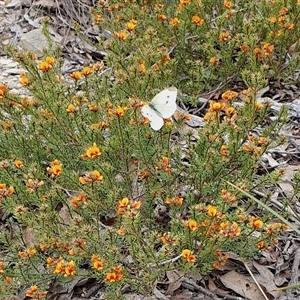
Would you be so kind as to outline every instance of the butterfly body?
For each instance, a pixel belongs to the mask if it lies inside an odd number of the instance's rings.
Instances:
[[[164,123],[163,119],[170,118],[175,112],[177,107],[176,103],[177,93],[177,89],[174,87],[170,87],[157,94],[149,104],[142,107],[141,112],[143,116],[149,119],[151,128],[156,131],[162,128]]]

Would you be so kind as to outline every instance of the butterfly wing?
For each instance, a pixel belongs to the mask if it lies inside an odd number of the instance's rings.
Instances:
[[[148,118],[150,122],[150,126],[151,126],[153,130],[158,131],[162,127],[164,123],[163,118],[162,118],[158,115],[157,114],[149,105],[146,105],[142,107],[141,112],[144,117]]]
[[[157,94],[149,104],[150,108],[154,110],[159,117],[163,118],[170,118],[175,112],[177,107],[176,103],[177,93],[177,89],[174,87],[170,87],[166,89]]]

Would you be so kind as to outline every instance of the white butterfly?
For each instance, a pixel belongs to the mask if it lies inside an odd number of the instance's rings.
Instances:
[[[165,89],[156,95],[149,104],[142,107],[141,112],[143,116],[149,119],[151,128],[156,131],[160,129],[163,126],[165,118],[170,118],[175,112],[177,107],[176,103],[177,93],[177,88],[173,87],[170,87]]]

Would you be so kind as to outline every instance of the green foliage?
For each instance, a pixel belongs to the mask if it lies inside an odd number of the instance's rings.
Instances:
[[[267,249],[286,227],[280,223],[268,223],[272,217],[264,210],[253,212],[254,201],[225,182],[250,191],[275,184],[283,173],[278,171],[257,176],[259,162],[264,152],[284,141],[277,133],[286,120],[286,110],[281,110],[273,123],[264,122],[268,114],[269,104],[256,102],[256,93],[271,79],[281,79],[293,71],[297,57],[285,64],[289,47],[296,42],[299,30],[291,26],[298,19],[299,7],[295,1],[287,1],[288,14],[280,1],[268,1],[235,3],[224,1],[224,7],[215,7],[213,1],[182,1],[178,6],[169,4],[129,2],[108,4],[100,1],[94,12],[96,22],[102,28],[111,31],[111,38],[100,37],[99,46],[107,51],[106,65],[102,62],[65,76],[61,74],[62,60],[58,51],[48,49],[42,61],[38,61],[32,53],[19,53],[12,48],[7,51],[27,70],[20,79],[23,86],[27,87],[33,97],[19,97],[8,91],[5,85],[0,86],[1,151],[0,174],[0,208],[14,217],[7,218],[7,229],[0,232],[0,280],[4,283],[0,292],[4,295],[25,287],[29,297],[44,297],[43,292],[53,279],[66,283],[75,276],[93,277],[106,282],[110,297],[114,299],[123,283],[128,283],[135,289],[149,294],[154,281],[166,270],[178,268],[184,272],[194,269],[206,273],[223,265],[228,257],[221,251],[230,250],[248,258],[261,249]],[[203,91],[208,91],[226,82],[231,83],[228,79],[244,82],[245,90],[240,93],[241,105],[236,105],[238,93],[224,88],[221,101],[212,102],[204,119],[205,127],[197,129],[188,128],[185,124],[189,114],[176,114],[176,122],[166,121],[164,127],[158,132],[153,131],[141,114],[142,101],[148,101],[169,84],[173,84],[192,99]],[[268,203],[267,195],[261,202]]]

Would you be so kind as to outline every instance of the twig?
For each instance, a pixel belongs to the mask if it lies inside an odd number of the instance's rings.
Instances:
[[[251,271],[250,269],[244,261],[244,265],[248,272],[251,276],[257,286],[262,294],[266,300],[270,300],[269,299],[266,295],[257,281],[255,277]]]
[[[220,299],[216,296],[221,296],[223,300],[248,300],[245,298],[228,295],[225,295],[221,293],[217,292],[214,293],[198,285],[192,280],[186,277],[182,277],[180,280],[180,282],[184,283],[184,284],[192,286],[194,289],[201,292],[205,295],[210,297],[214,300],[218,300]]]
[[[298,270],[300,262],[300,248],[298,248],[295,253],[294,259],[291,272],[291,280],[289,281],[289,285],[294,285],[298,283]],[[286,293],[287,293],[287,298],[289,299],[293,299],[293,298],[292,294],[291,289],[288,289]]]

